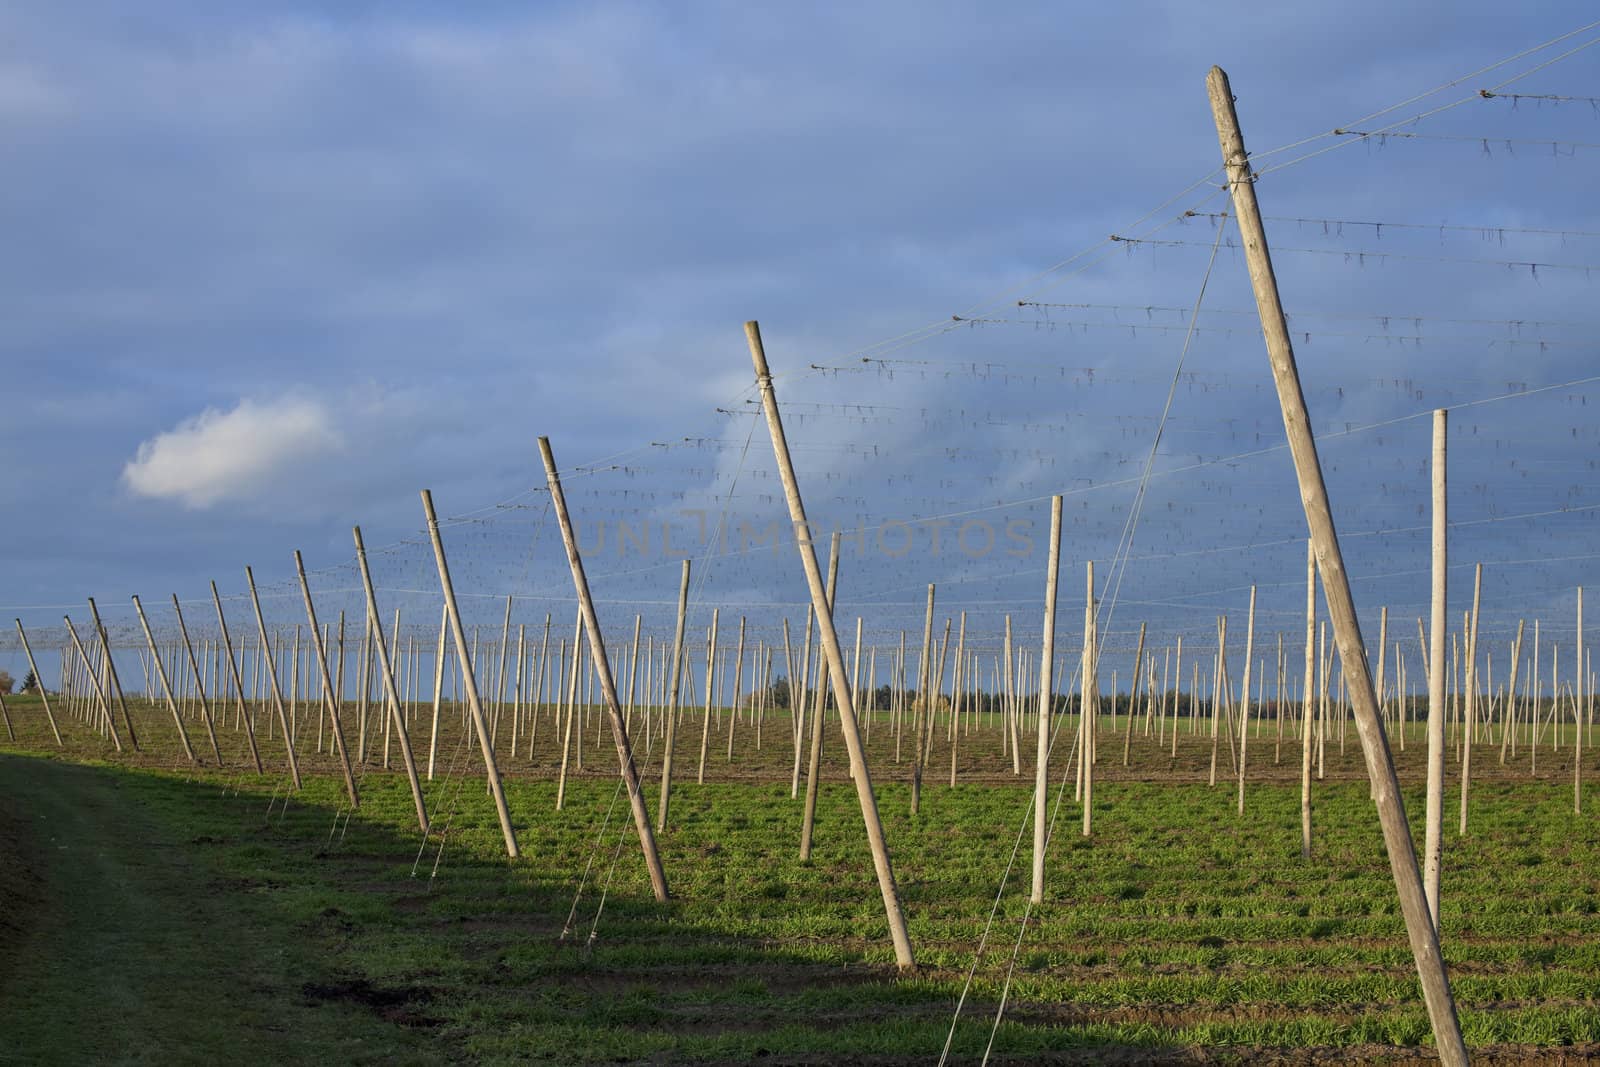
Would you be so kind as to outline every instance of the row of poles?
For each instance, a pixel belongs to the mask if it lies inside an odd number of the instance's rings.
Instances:
[[[1342,556],[1255,193],[1255,182],[1225,72],[1213,67],[1206,85],[1310,534],[1302,724],[1302,846],[1309,854],[1315,580],[1320,577],[1335,644],[1404,921],[1441,1061],[1453,1067],[1468,1061],[1438,940],[1438,876],[1442,806],[1445,680],[1443,412],[1435,417],[1433,593],[1427,675],[1429,695],[1426,863],[1419,865]],[[898,966],[908,971],[916,965],[858,721],[854,673],[848,670],[831,608],[838,556],[825,579],[815,551],[758,325],[749,321],[745,334],[808,591],[820,654],[803,835],[806,852],[814,819],[824,691],[832,694]],[[580,617],[655,899],[665,902],[669,894],[617,690],[549,441],[541,436],[539,448],[579,604]],[[1041,649],[1034,681],[1038,691],[1031,902],[1042,902],[1048,837],[1047,780],[1056,697],[1054,641],[1060,559],[1062,499],[1053,498]],[[479,746],[508,856],[519,855],[494,748],[431,497],[425,490],[422,499],[471,728]],[[322,694],[349,803],[360,804],[338,710],[328,651],[298,551],[294,556]],[[67,619],[73,650],[90,677],[101,724],[120,748],[114,701],[130,743],[137,744],[103,624],[91,599],[94,631],[102,647],[103,682]],[[423,831],[429,818],[402,714],[391,654],[379,625],[371,626],[384,697]],[[683,655],[686,569],[673,654],[660,811],[663,823],[669,802],[672,753]],[[1090,828],[1098,715],[1085,708],[1075,745],[1085,834]],[[1477,589],[1466,642],[1463,819],[1475,716]],[[1254,632],[1254,594],[1252,590],[1238,731],[1239,803],[1242,811]],[[1085,694],[1099,694],[1092,563],[1079,677]],[[295,787],[301,785],[290,725],[272,656],[266,657],[269,688]],[[195,755],[142,607],[134,600],[164,695],[190,759]],[[917,710],[911,804],[919,803],[925,727],[932,721],[932,702],[924,697]],[[245,691],[214,582],[213,595],[234,694]],[[359,527],[354,537],[369,619],[380,618]],[[932,590],[917,693],[930,694]],[[174,599],[187,662],[199,691],[201,670]],[[246,570],[261,645],[268,642],[252,575]],[[213,753],[217,754],[214,719],[202,691],[199,703]],[[245,716],[253,761],[261,768],[259,746]],[[570,744],[574,715],[566,715],[564,748]],[[30,666],[39,675],[23,635]]]

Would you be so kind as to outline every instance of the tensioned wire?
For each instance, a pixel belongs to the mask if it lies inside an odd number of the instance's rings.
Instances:
[[[1110,590],[1110,601],[1106,609],[1106,626],[1110,626],[1127,561],[1133,542],[1162,432],[1169,417],[1221,242],[1224,226],[1217,226],[1217,234],[1190,317],[1190,328],[1180,352],[1166,399],[1135,497],[1117,546],[1110,575],[1104,588]],[[1033,812],[1038,789],[1036,784],[1020,827],[955,1010],[939,1062],[942,1067],[947,1060],[957,1026],[1019,851],[1022,838]],[[1032,897],[1024,911],[983,1059],[987,1063],[1004,1011],[1021,945],[1032,913]],[[1054,700],[1053,693],[1045,692],[1041,694],[1041,729],[1048,729]],[[1064,793],[1066,776],[1064,770],[1045,840],[1047,849]],[[1058,729],[1049,743],[1051,751],[1060,735]],[[1086,699],[1080,706],[1080,720],[1089,705]],[[1103,648],[1096,651],[1096,666],[1103,653]],[[1086,759],[1086,753],[1079,752],[1078,759]],[[1054,626],[1054,618],[1047,623]]]

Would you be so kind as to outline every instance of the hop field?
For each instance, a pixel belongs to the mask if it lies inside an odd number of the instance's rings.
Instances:
[[[1429,1029],[1353,732],[1343,754],[1330,735],[1325,778],[1314,783],[1315,847],[1310,862],[1299,858],[1298,744],[1288,736],[1276,765],[1268,722],[1241,817],[1230,784],[1206,785],[1210,738],[1181,724],[1177,758],[1137,730],[1124,771],[1118,734],[1103,720],[1094,835],[1079,836],[1067,751],[1052,764],[1053,825],[1044,906],[1028,908],[1030,778],[1012,776],[995,729],[961,737],[962,778],[954,788],[930,774],[915,818],[891,733],[879,723],[869,752],[919,969],[898,975],[841,746],[829,731],[812,861],[797,861],[801,805],[790,797],[788,720],[769,717],[763,750],[742,730],[733,760],[712,759],[704,785],[680,779],[660,845],[673,900],[656,905],[606,749],[594,749],[555,811],[555,745],[536,743],[535,758],[507,760],[506,789],[523,855],[509,862],[482,778],[455,734],[426,795],[435,830],[423,841],[404,775],[383,769],[377,745],[358,773],[362,804],[351,814],[330,760],[307,752],[305,790],[288,796],[284,775],[242,773],[243,740],[222,729],[226,769],[188,766],[155,709],[136,706],[144,752],[118,760],[80,724],[62,752],[16,699],[17,739],[0,763],[7,978],[0,994],[11,1062],[202,1062],[246,1051],[281,1062],[935,1062],[948,1041],[952,1061],[1031,1062],[1404,1062],[1429,1059]],[[1570,746],[1540,755],[1539,774],[1486,757],[1475,779],[1468,836],[1447,832],[1442,881],[1442,946],[1474,1058],[1556,1062],[1600,1054],[1600,841],[1590,817],[1572,814]],[[1397,755],[1416,836],[1421,837],[1419,744]],[[650,796],[660,751],[641,757]],[[940,731],[931,766],[949,751]]]

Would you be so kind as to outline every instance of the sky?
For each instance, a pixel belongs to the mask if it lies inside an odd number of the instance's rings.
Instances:
[[[574,610],[534,441],[551,437],[609,631],[670,627],[682,556],[693,556],[695,626],[744,614],[769,642],[782,615],[802,629],[804,588],[791,546],[768,552],[763,531],[785,515],[754,397],[742,323],[760,320],[812,517],[856,534],[841,563],[841,609],[885,645],[920,631],[926,583],[939,584],[938,621],[969,611],[975,642],[996,643],[1005,614],[1039,634],[1050,495],[1065,493],[1061,630],[1081,631],[1085,564],[1094,559],[1111,649],[1130,642],[1138,622],[1210,643],[1217,614],[1239,621],[1257,584],[1262,639],[1303,626],[1305,529],[1237,242],[1225,212],[1204,76],[1213,63],[1230,73],[1284,292],[1365,627],[1388,605],[1403,637],[1426,610],[1428,412],[1452,412],[1452,616],[1470,605],[1471,563],[1485,562],[1485,624],[1497,642],[1540,615],[1570,642],[1576,589],[1595,563],[1595,354],[1600,52],[1593,29],[1480,76],[1451,82],[1584,26],[1593,10],[1579,3],[1120,4],[1085,12],[1062,4],[200,4],[13,4],[0,14],[0,361],[9,402],[0,425],[0,607],[45,635],[95,599],[114,630],[133,626],[130,597],[207,607],[210,580],[243,612],[244,566],[253,566],[275,624],[301,621],[292,553],[302,551],[324,614],[361,610],[349,527],[363,527],[384,610],[431,634],[440,599],[417,491],[433,491],[459,586],[475,622],[498,628],[506,594],[530,629]],[[1394,125],[1389,139],[1327,136]],[[1446,85],[1361,127],[1354,122]],[[1473,93],[1524,73],[1489,99]]]

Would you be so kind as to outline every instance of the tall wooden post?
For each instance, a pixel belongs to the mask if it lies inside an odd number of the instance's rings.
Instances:
[[[1472,750],[1477,720],[1477,694],[1476,649],[1481,590],[1482,564],[1478,563],[1475,568],[1473,603],[1466,643],[1466,663],[1464,675],[1465,700],[1463,713],[1465,726],[1461,773],[1461,790],[1458,835],[1465,836],[1467,829]]]
[[[367,610],[373,621],[373,633],[393,728],[397,738],[421,831],[426,834],[429,828],[429,820],[405,721],[402,715],[400,694],[395,682],[394,672],[383,631],[360,528],[356,525],[353,529],[353,537],[365,595]],[[508,615],[510,601],[508,596]]]
[[[1239,226],[1306,513],[1349,690],[1352,694],[1357,726],[1399,898],[1441,1061],[1450,1067],[1468,1063],[1452,995],[1423,888],[1391,754],[1377,712],[1376,701],[1357,616],[1336,533],[1255,194],[1254,183],[1227,76],[1218,66],[1208,75],[1208,89]]]
[[[245,713],[244,698],[244,687],[238,661],[235,655],[216,585],[212,580],[211,589],[223,645],[226,651],[235,693],[236,707],[245,721],[252,757],[258,773],[263,772],[250,714]],[[260,637],[264,645],[266,641],[266,631],[251,570],[247,565],[246,574]],[[302,788],[296,757],[292,745],[286,745],[286,752],[295,790]],[[275,687],[276,678],[273,674],[275,704],[281,710],[281,695]]]
[[[1577,727],[1573,751],[1574,778],[1573,785],[1574,815],[1581,814],[1582,763],[1581,757],[1586,704],[1586,660],[1583,641],[1583,590],[1581,586],[1577,588],[1575,649],[1577,664],[1577,688],[1574,694],[1574,713]]]
[[[1435,409],[1433,418],[1431,495],[1432,499],[1430,629],[1427,646],[1427,669],[1428,703],[1426,798],[1424,861],[1424,890],[1430,914],[1437,934],[1439,917],[1439,891],[1442,850],[1442,816],[1444,785],[1446,706],[1446,604],[1448,576],[1447,409]]]
[[[24,630],[19,618],[15,618],[15,623],[30,670],[34,677],[47,719],[58,746],[64,744],[49,702],[43,677],[36,664]]]
[[[341,652],[339,685],[335,685],[330,674],[326,649],[322,640],[300,552],[295,549],[295,564],[321,673],[326,710],[330,717],[331,728],[347,792],[352,808],[359,807],[359,796],[351,767],[349,750],[345,738],[340,713],[340,705],[343,694],[343,612],[340,618],[340,640]],[[247,566],[247,573],[263,645],[267,639],[252,574]]]
[[[93,690],[94,703],[100,712],[100,723],[109,734],[118,752],[122,752],[123,748],[110,707],[109,699],[94,666],[76,633],[75,628],[69,616],[64,616],[65,628],[80,662],[82,676]],[[87,710],[87,700],[83,707]]]
[[[1311,777],[1316,658],[1315,623],[1316,556],[1314,542],[1307,540],[1307,569],[1303,690],[1300,728],[1302,748],[1301,791],[1302,859],[1310,860],[1312,845],[1312,818]]]
[[[1057,495],[1052,498],[1051,529],[1049,539],[1041,658],[1039,668],[1039,694],[1034,803],[1034,834],[1032,863],[1031,904],[1043,903],[1044,862],[1047,839],[1048,765],[1053,714],[1053,685],[1054,645],[1063,497]]]
[[[132,595],[132,601],[143,632],[146,638],[169,711],[174,719],[184,751],[192,763],[198,763],[190,742],[171,689],[166,671],[144,613],[138,595]],[[214,753],[220,767],[221,761],[220,753],[216,751],[214,734],[212,740]]]
[[[221,766],[221,758],[216,739],[212,710],[206,695],[203,669],[195,656],[192,644],[189,638],[178,598],[174,593],[172,599],[180,635],[194,682],[194,689],[214,754]],[[258,751],[254,743],[254,735],[252,731],[251,752],[259,774],[262,770]],[[213,689],[216,683],[213,677]]]
[[[715,659],[717,646],[720,610],[714,606],[708,643],[705,676],[704,708],[699,759],[697,769],[697,784],[703,784],[705,767],[709,749],[710,728],[715,699],[716,678],[715,673]]]
[[[819,787],[821,748],[825,734],[823,720],[829,665],[825,658],[820,667],[815,706],[812,712],[810,745],[799,857],[802,862],[810,861],[816,806]],[[830,614],[836,594],[841,533],[836,530],[832,535],[826,594]]]
[[[629,802],[656,900],[662,902],[669,898],[668,886],[656,845],[642,793],[627,731],[595,609],[548,438],[539,437],[539,445],[569,564],[589,639],[590,651],[606,706],[619,761],[619,767],[629,798]]]
[[[448,608],[442,605],[440,626],[437,640],[432,698],[430,734],[427,776],[430,781],[434,778],[439,723],[446,651],[446,638],[448,622]]]
[[[931,713],[931,689],[933,684],[931,664],[933,615],[935,595],[935,584],[929,583],[924,634],[918,677],[917,696],[913,706],[915,729],[910,810],[912,815],[919,814],[923,756],[923,722]]]
[[[430,491],[424,489],[420,493],[434,553],[444,601],[451,626],[462,683],[466,693],[471,720],[484,758],[489,788],[494,802],[508,857],[515,859],[520,855],[493,749],[490,742],[475,676],[476,664],[469,653],[465,631],[454,592],[444,548]]]
[[[787,445],[757,322],[746,323],[746,333],[768,426],[794,529],[799,553],[819,625],[824,651],[831,669],[832,683],[874,865],[900,970],[914,969],[915,963],[871,782],[870,773],[859,734],[849,683],[811,538],[796,477]]]
[[[1252,666],[1256,587],[1251,585],[1247,623],[1246,646],[1242,688],[1240,698],[1240,715],[1239,772],[1237,806],[1238,813],[1243,815],[1245,807],[1245,777],[1247,732],[1250,716],[1250,691]]]
[[[1094,587],[1094,560],[1086,561],[1086,589],[1085,624],[1080,681],[1080,725],[1082,733],[1079,760],[1082,773],[1082,836],[1090,836],[1092,832],[1092,798],[1099,700],[1097,664],[1098,655]]]
[[[688,590],[690,581],[690,560],[684,559],[682,564],[675,633],[672,655],[670,693],[666,702],[662,775],[656,827],[656,833],[664,832],[669,812],[674,750],[682,677],[684,632],[686,623]],[[793,704],[794,690],[791,679],[790,696]]]
[[[130,718],[124,693],[121,687],[110,646],[107,632],[100,618],[94,599],[90,597],[88,601],[94,626],[102,648],[109,691],[115,694],[124,724],[129,736],[130,742],[135,751],[139,751],[139,746]]]

